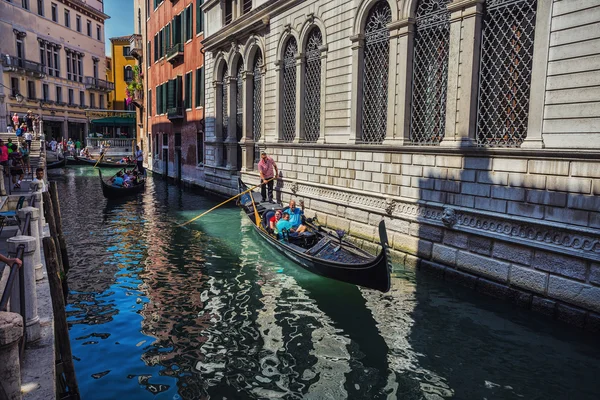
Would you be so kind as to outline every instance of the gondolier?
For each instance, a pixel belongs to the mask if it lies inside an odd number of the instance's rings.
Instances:
[[[273,182],[272,178],[278,174],[278,170],[277,166],[272,158],[268,156],[266,152],[262,150],[261,155],[261,159],[258,164],[258,168],[260,176],[261,182],[261,190],[262,202],[267,202],[267,187],[268,189],[268,201],[273,204]]]
[[[144,173],[143,160],[143,152],[138,145],[136,148],[135,157],[138,171],[143,174]]]

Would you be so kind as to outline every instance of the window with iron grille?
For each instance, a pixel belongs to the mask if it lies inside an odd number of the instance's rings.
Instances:
[[[221,88],[222,92],[222,117],[221,115],[222,121],[222,136],[223,142],[227,138],[228,134],[228,124],[229,120],[228,111],[228,100],[227,102],[228,92],[229,78],[227,72],[227,68],[225,65],[223,68],[223,75]]]
[[[322,36],[320,30],[315,27],[310,33],[307,40],[306,51],[305,78],[304,91],[305,111],[304,120],[305,140],[309,142],[316,142],[320,135],[321,83],[321,57],[320,48],[322,44]]]
[[[483,19],[477,125],[477,144],[481,146],[502,147],[519,147],[527,135],[527,130],[535,25],[537,1],[509,0],[487,0]]]
[[[240,141],[242,137],[243,117],[243,63],[240,57],[237,68],[236,79],[236,136],[238,141]]]
[[[446,6],[451,0],[421,0],[418,4],[416,12],[416,23],[414,44],[412,101],[410,135],[410,139],[413,144],[426,145],[438,145],[444,137],[445,125],[450,25],[449,20],[450,14]]]
[[[258,163],[259,150],[257,144],[261,137],[262,111],[262,70],[263,60],[261,51],[257,49],[255,56],[253,66],[253,109],[252,107],[253,115],[253,139],[255,143],[254,158],[254,163]]]
[[[381,144],[386,137],[387,118],[389,55],[389,31],[386,26],[391,20],[391,10],[387,1],[377,1],[369,12],[365,26],[365,39],[363,63],[363,79],[361,140],[365,143]]]
[[[285,47],[283,63],[283,90],[282,113],[282,140],[286,142],[290,142],[294,140],[295,136],[296,122],[296,67],[297,43],[294,37],[290,37]]]
[[[245,14],[251,11],[252,9],[252,0],[243,0],[243,6],[242,13]]]
[[[232,22],[233,10],[232,0],[225,0],[225,7],[224,20],[224,24],[226,25]]]

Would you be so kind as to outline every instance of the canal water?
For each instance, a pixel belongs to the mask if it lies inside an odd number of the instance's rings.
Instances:
[[[528,399],[597,399],[600,391],[600,347],[598,338],[567,326],[396,265],[391,292],[383,294],[311,275],[266,246],[234,206],[220,208],[185,228],[177,225],[217,204],[220,200],[185,191],[157,178],[150,178],[144,196],[110,203],[103,199],[99,182],[91,167],[67,168],[65,174],[52,178],[58,181],[63,221],[70,256],[68,321],[77,377],[83,399]]]

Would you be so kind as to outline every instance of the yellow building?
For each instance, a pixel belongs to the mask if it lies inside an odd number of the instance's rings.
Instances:
[[[106,66],[105,77],[106,81],[110,82],[114,84],[113,75],[112,58],[108,56],[106,56]],[[107,99],[108,99],[106,108],[109,109],[113,109],[113,105],[112,103],[114,100],[114,90],[107,94]]]
[[[85,139],[88,128],[88,122],[85,109],[105,107],[106,93],[113,88],[104,78],[104,22],[108,17],[103,11],[103,4],[101,0],[76,1],[72,0],[57,0],[55,1],[0,1],[0,89],[0,131],[4,132],[12,114],[16,113],[22,117],[30,110],[36,115],[41,116],[46,137]]]
[[[126,110],[135,111],[134,104],[127,105],[126,100],[127,96],[126,91],[128,85],[134,78],[134,68],[136,61],[131,53],[130,36],[123,36],[110,38],[111,44],[112,66],[112,78],[107,80],[114,82],[114,90],[110,93],[109,98],[113,110]]]

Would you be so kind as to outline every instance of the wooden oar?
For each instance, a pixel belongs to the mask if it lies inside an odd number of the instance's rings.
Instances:
[[[275,175],[274,177],[269,179],[262,183],[244,191],[234,196],[212,208],[197,216],[182,224],[178,225],[180,227],[187,225],[196,220],[216,209],[232,200],[233,200],[249,192],[274,179],[276,179]],[[255,206],[255,218],[258,213]],[[253,204],[255,203],[251,194]],[[258,221],[261,219],[259,218],[256,220]]]
[[[105,153],[102,153],[96,164],[95,163],[94,167],[95,169],[99,162],[103,159]]]

